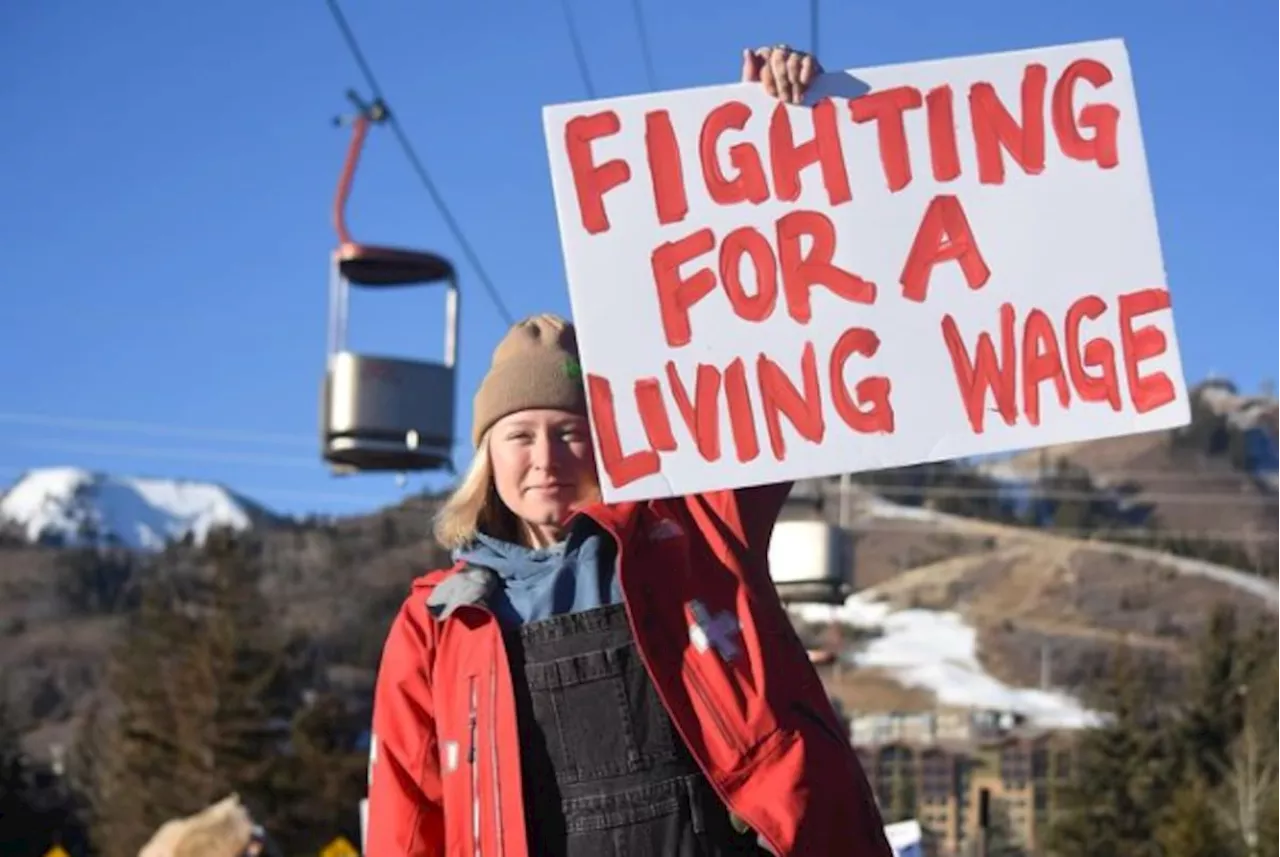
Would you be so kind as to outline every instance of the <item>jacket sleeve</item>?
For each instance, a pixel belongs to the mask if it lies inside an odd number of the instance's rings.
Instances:
[[[689,495],[684,498],[696,520],[705,521],[708,515],[712,520],[712,528],[718,535],[716,540],[724,543],[727,548],[743,556],[763,568],[767,563],[767,553],[774,527],[783,505],[791,490],[793,482],[778,483]]]
[[[432,631],[424,606],[417,616],[408,601],[393,621],[383,652],[375,688],[369,771],[369,797],[365,857],[443,857],[445,846],[440,770],[432,691],[428,669]]]
[[[732,491],[748,548],[751,552],[764,556],[767,552],[772,533],[782,508],[793,487],[793,481],[741,488]]]

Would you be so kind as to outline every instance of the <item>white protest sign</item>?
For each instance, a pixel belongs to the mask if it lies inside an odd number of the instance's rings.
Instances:
[[[885,825],[884,830],[888,841],[894,853],[894,857],[923,857],[923,828],[916,819],[904,821]]]
[[[1128,57],[1121,40],[829,73],[817,80],[803,105],[780,104],[755,84],[737,84],[546,107],[544,118],[556,204],[604,497],[608,501],[635,500],[901,465],[1169,428],[1188,422],[1189,409],[1172,318]]]

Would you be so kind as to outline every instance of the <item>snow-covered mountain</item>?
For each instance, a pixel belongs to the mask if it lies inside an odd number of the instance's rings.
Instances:
[[[0,497],[0,523],[20,529],[29,540],[63,544],[110,543],[141,550],[158,550],[170,541],[190,535],[199,542],[213,529],[225,526],[241,530],[272,520],[274,516],[256,503],[214,483],[119,476],[69,467],[30,470]]]

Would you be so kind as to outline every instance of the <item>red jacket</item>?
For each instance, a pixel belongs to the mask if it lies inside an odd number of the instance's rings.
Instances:
[[[780,855],[893,857],[867,779],[773,588],[767,565],[768,542],[789,483],[645,502],[594,506],[583,510],[618,540],[618,574],[637,648],[676,727],[725,803]],[[460,855],[494,857],[527,857],[519,750],[511,677],[496,618],[482,605],[461,606],[441,622],[427,613],[428,594],[459,567],[419,578],[390,629],[377,680],[373,721],[366,857]],[[731,633],[700,633],[698,628],[728,624]]]

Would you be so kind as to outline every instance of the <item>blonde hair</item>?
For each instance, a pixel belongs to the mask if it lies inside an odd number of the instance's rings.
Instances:
[[[479,532],[508,541],[514,541],[518,532],[517,518],[500,498],[495,487],[489,449],[491,432],[485,431],[478,441],[473,459],[461,481],[436,515],[433,532],[437,541],[444,549],[452,551],[469,544]]]
[[[506,542],[518,543],[522,535],[517,515],[503,502],[496,489],[490,453],[491,430],[486,430],[479,439],[474,456],[464,476],[436,515],[433,530],[436,541],[446,550],[452,551],[469,545],[480,532]],[[582,501],[582,505],[598,501],[600,497],[598,485],[594,485]]]

